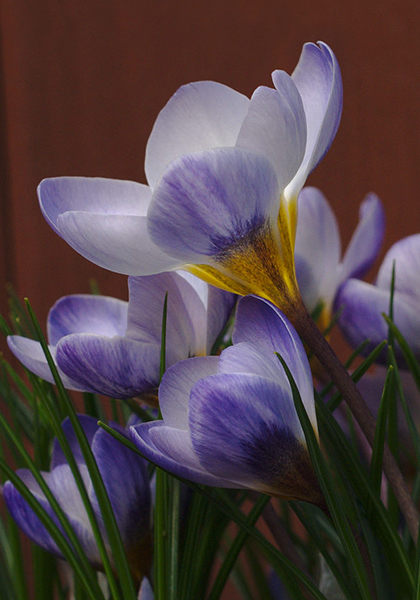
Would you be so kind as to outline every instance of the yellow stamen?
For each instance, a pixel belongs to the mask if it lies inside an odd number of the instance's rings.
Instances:
[[[269,300],[287,313],[301,301],[295,274],[291,229],[291,223],[286,206],[282,203],[284,207],[279,214],[279,231],[274,230],[268,222],[251,231],[214,257],[212,265],[188,265],[188,270],[211,284],[231,292],[243,295],[252,293]]]

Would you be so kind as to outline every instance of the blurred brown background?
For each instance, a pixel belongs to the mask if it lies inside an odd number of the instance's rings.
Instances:
[[[88,278],[98,279],[102,293],[126,296],[126,279],[97,268],[71,250],[45,223],[38,208],[36,186],[43,177],[62,175],[104,176],[145,181],[143,167],[145,144],[159,110],[179,86],[190,81],[208,79],[219,81],[249,95],[258,84],[271,84],[270,72],[277,67],[292,72],[305,41],[325,40],[334,50],[341,65],[344,82],[344,113],[338,136],[324,161],[308,180],[322,189],[337,212],[345,243],[357,221],[358,205],[366,193],[375,190],[385,203],[388,223],[386,246],[403,236],[420,231],[420,203],[417,195],[420,165],[420,3],[413,0],[355,0],[349,4],[327,0],[261,1],[221,0],[202,2],[198,0],[1,0],[1,58],[0,185],[1,203],[0,226],[0,280],[12,282],[20,295],[29,297],[43,323],[49,306],[63,294],[89,291]],[[0,285],[0,306],[4,310],[6,294]]]

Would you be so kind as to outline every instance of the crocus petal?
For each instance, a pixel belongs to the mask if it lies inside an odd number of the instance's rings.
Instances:
[[[162,322],[164,305],[166,293],[168,297],[166,328],[166,366],[168,367],[178,361],[196,353],[195,351],[197,342],[194,324],[195,319],[202,323],[205,318],[205,309],[196,293],[186,280],[176,273],[172,272],[146,277],[129,277],[129,301],[127,337],[138,341],[153,343],[160,348],[162,339]]]
[[[302,98],[306,116],[307,126],[307,140],[305,156],[297,174],[285,191],[285,198],[294,197],[300,190],[309,174],[317,165],[328,150],[336,134],[341,117],[342,107],[342,81],[338,63],[331,49],[325,44],[321,42],[317,45],[312,43],[305,44],[299,61],[292,75],[293,80]],[[277,70],[273,74],[273,81],[276,88],[280,87]]]
[[[218,373],[245,373],[257,375],[275,381],[290,391],[287,379],[281,364],[273,352],[271,357],[261,352],[261,349],[247,342],[239,342],[223,350],[219,358],[218,369]]]
[[[13,518],[25,534],[37,544],[44,549],[59,557],[63,556],[53,539],[44,526],[17,490],[10,481],[6,481],[3,488],[3,495],[8,509]],[[44,496],[40,496],[36,493],[36,498],[49,516],[55,520],[54,514]],[[23,480],[23,469],[17,472]],[[28,486],[34,495],[32,488]],[[28,481],[24,481],[27,485]]]
[[[89,212],[99,215],[118,215],[145,216],[151,197],[151,191],[146,185],[130,181],[117,180],[102,178],[72,177],[45,178],[38,186],[38,194],[41,210],[46,220],[58,235],[61,235],[57,222],[59,215],[71,211]]]
[[[249,99],[243,95],[224,85],[210,81],[202,81],[182,86],[172,97],[159,114],[147,143],[145,163],[145,171],[149,185],[154,188],[168,164],[183,154],[188,154],[216,147],[229,146],[234,146],[241,125],[249,105]]]
[[[199,342],[195,354],[198,355],[209,355],[217,338],[224,328],[236,301],[237,296],[208,284],[192,274],[185,271],[179,271],[178,274],[189,282],[200,299],[205,309],[205,323],[201,318],[201,309],[198,315],[193,314],[194,306],[190,305],[188,297],[184,297],[184,301],[187,307],[187,311],[191,314],[196,333],[196,338]]]
[[[238,137],[237,146],[266,156],[271,162],[276,171],[280,189],[284,188],[295,175],[302,161],[305,152],[306,140],[306,121],[302,101],[298,91],[290,76],[283,72],[278,73],[278,84],[280,91],[259,86],[252,96],[248,111]]]
[[[69,177],[43,179],[38,188],[38,194],[42,212],[50,226],[78,252],[96,264],[113,271],[131,275],[150,274],[169,270],[176,264],[152,244],[147,235],[145,218],[152,193],[148,186],[133,182],[99,178]]]
[[[71,247],[93,263],[112,271],[128,275],[147,275],[166,271],[180,266],[183,262],[174,260],[165,254],[151,242],[147,232],[147,217],[128,214],[99,214],[77,211],[60,214],[57,219],[57,226],[61,235]]]
[[[159,389],[159,399],[161,412],[166,425],[177,429],[188,430],[188,407],[190,391],[197,381],[201,379],[217,372],[218,357],[212,356],[210,357],[193,357],[178,363],[166,371],[162,379]]]
[[[154,600],[154,594],[153,589],[148,579],[147,578],[143,578],[139,591],[138,598],[138,600]]]
[[[385,227],[385,217],[382,204],[378,197],[374,194],[369,194],[361,204],[359,214],[359,224],[354,232],[346,251],[339,269],[338,280],[338,284],[349,278],[362,278],[370,268],[378,254],[383,240]]]
[[[304,436],[294,406],[290,391],[283,388],[274,382],[258,376],[242,374],[214,375],[200,381],[192,388],[189,410],[190,428],[193,447],[203,467],[214,475],[242,483],[253,488],[268,491],[278,491],[278,483],[291,469],[295,454],[304,451]]]
[[[210,263],[212,257],[220,255],[269,221],[275,221],[278,212],[279,200],[279,191],[277,179],[273,168],[266,158],[237,148],[223,148],[180,157],[167,168],[156,189],[149,209],[148,222],[151,239],[170,255],[182,261],[194,263]]]
[[[101,561],[95,539],[82,501],[75,481],[68,465],[60,465],[51,473],[42,474],[61,507],[65,511],[71,526],[78,538],[90,562],[97,567],[101,566]],[[53,539],[32,510],[10,482],[6,482],[4,489],[4,494],[8,508],[21,529],[36,543],[48,551],[58,556],[63,557]],[[25,469],[17,470],[17,474],[29,488],[40,504],[57,525],[61,528],[59,521],[50,505],[30,472]],[[81,467],[81,474],[85,484],[89,485],[89,481],[85,467]]]
[[[411,303],[418,311],[420,304],[420,286],[419,282],[420,262],[420,234],[416,234],[405,238],[393,245],[386,255],[378,273],[377,281],[377,285],[380,289],[390,291],[393,267],[395,261],[395,289],[406,297],[407,302]]]
[[[117,335],[124,336],[127,325],[127,313],[128,303],[111,297],[88,295],[74,295],[61,298],[54,305],[49,312],[47,324],[49,342],[55,346],[61,338],[72,333],[93,333],[110,337]]]
[[[166,426],[163,421],[151,423],[143,423],[129,429],[133,441],[141,453],[150,461],[180,477],[206,485],[222,487],[238,487],[237,485],[233,485],[227,480],[213,475],[202,468],[196,456],[191,443],[189,432]]]
[[[314,429],[317,430],[312,381],[312,376],[306,354],[302,343],[294,328],[282,312],[267,301],[252,296],[248,296],[240,299],[237,311],[235,327],[232,338],[235,344],[242,341],[251,343],[266,356],[272,358],[275,352],[280,354],[289,368],[300,393],[303,402]]]
[[[117,521],[119,530],[121,534],[125,548],[129,547],[133,540],[139,540],[147,534],[150,514],[151,497],[147,467],[147,462],[118,441],[103,429],[99,429],[93,440],[92,449]],[[96,496],[92,491],[91,497],[92,503],[98,513],[100,512]]]
[[[26,368],[46,381],[54,384],[55,382],[40,343],[36,341],[17,335],[13,335],[7,337],[7,342],[10,350]],[[94,391],[90,386],[85,387],[68,377],[56,364],[60,377],[65,388],[78,391]],[[54,361],[56,356],[56,349],[53,345],[48,347]]]
[[[350,278],[341,288],[336,301],[336,309],[342,310],[339,321],[340,327],[351,344],[355,347],[367,339],[371,339],[371,343],[364,351],[369,352],[375,346],[388,337],[388,327],[382,314],[389,314],[390,291]],[[394,322],[415,353],[420,353],[420,324],[418,306],[414,306],[406,300],[406,296],[395,291],[393,310]]]
[[[77,463],[81,464],[85,464],[85,460],[72,424],[69,418],[66,418],[61,425],[63,432],[70,446],[71,451]],[[94,435],[98,432],[99,428],[96,419],[87,415],[78,415],[78,420],[83,429],[89,443],[91,445]],[[54,438],[53,444],[51,464],[51,470],[61,464],[67,464],[67,460],[57,438]]]
[[[313,311],[321,299],[328,305],[333,299],[337,283],[337,271],[341,255],[341,245],[337,221],[324,195],[317,189],[313,187],[306,187],[300,193],[298,199],[298,220],[295,247],[295,257],[296,273],[300,292],[305,305],[309,312]]]
[[[61,369],[65,373],[80,385],[102,394],[118,398],[130,398],[146,390],[157,386],[159,379],[160,348],[154,344],[144,344],[126,338],[116,337],[111,339],[101,336],[85,334],[75,334],[64,337],[57,345],[57,362]]]

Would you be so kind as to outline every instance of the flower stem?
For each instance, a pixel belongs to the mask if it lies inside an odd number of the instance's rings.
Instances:
[[[375,432],[375,421],[367,405],[350,376],[304,307],[295,318],[293,323],[300,336],[308,346],[329,374],[332,380],[342,395],[371,446],[374,440]],[[393,490],[414,542],[416,543],[419,529],[419,513],[413,501],[397,463],[388,446],[385,443],[383,459],[383,469]]]

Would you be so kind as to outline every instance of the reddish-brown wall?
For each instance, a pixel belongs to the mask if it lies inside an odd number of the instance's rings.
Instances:
[[[208,3],[197,0],[3,0],[1,7],[1,89],[3,108],[0,124],[0,190],[1,196],[0,277],[14,283],[20,295],[28,295],[43,320],[49,307],[60,295],[88,290],[88,278],[97,278],[104,293],[125,295],[125,278],[100,270],[81,258],[50,230],[39,212],[35,187],[43,177],[59,175],[95,175],[144,181],[143,163],[145,143],[157,113],[176,88],[186,82],[203,79],[218,80],[248,94],[259,84],[270,84],[270,72],[277,67],[292,71],[305,41],[322,39],[331,45],[338,57],[344,78],[344,113],[338,136],[324,162],[308,180],[323,189],[337,212],[346,241],[357,220],[358,204],[368,191],[376,191],[385,202],[388,222],[387,246],[400,237],[420,230],[420,203],[418,197],[418,177],[420,169],[420,4],[411,0],[355,0],[346,4],[330,0],[259,1],[217,0]],[[3,307],[5,295],[1,286],[1,300]]]

